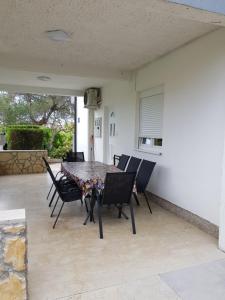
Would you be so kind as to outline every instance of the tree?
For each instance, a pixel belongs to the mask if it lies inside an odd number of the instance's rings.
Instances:
[[[58,127],[62,128],[65,124],[70,123],[73,119],[73,105],[71,101],[71,97],[60,96],[46,95],[39,95],[27,93],[25,94],[9,94],[5,92],[0,92],[0,124],[4,125],[17,124],[49,125],[54,128],[54,127]]]

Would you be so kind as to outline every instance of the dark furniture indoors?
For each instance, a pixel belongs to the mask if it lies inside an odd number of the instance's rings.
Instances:
[[[123,171],[124,171],[127,165],[128,159],[129,161],[130,156],[123,154],[120,156],[119,162],[117,166],[117,168],[118,168]]]
[[[147,203],[150,213],[152,213],[152,212],[148,198],[146,192],[146,188],[152,174],[154,168],[156,164],[155,162],[147,161],[148,160],[143,160],[139,169],[138,173],[136,177],[136,188],[138,193],[143,193]],[[134,196],[137,202],[138,202],[138,198],[136,193],[133,193]]]
[[[105,184],[104,189],[101,194],[97,194],[96,198],[98,215],[99,223],[99,230],[101,240],[103,237],[102,212],[103,205],[109,206],[110,205],[115,205],[119,210],[119,214],[118,216],[120,219],[122,214],[127,218],[123,211],[122,211],[124,206],[127,205],[130,207],[130,210],[132,225],[133,234],[136,234],[135,222],[132,203],[131,199],[136,173],[119,172],[119,173],[106,173]]]

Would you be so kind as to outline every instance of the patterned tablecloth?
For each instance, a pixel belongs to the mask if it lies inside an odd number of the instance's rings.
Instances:
[[[83,191],[83,195],[85,196],[89,194],[91,195],[93,189],[96,189],[100,191],[104,189],[104,183],[106,175],[106,173],[121,172],[123,172],[122,171],[113,165],[109,165],[98,162],[89,161],[87,162],[63,162],[61,165],[61,169],[64,174],[69,177],[72,178]]]

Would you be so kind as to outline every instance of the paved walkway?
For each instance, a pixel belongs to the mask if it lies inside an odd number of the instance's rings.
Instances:
[[[0,176],[0,209],[26,208],[28,228],[28,258],[29,268],[28,281],[30,300],[50,300],[61,299],[68,300],[101,299],[114,300],[127,299],[155,300],[168,299],[180,299],[176,293],[160,278],[160,274],[178,270],[225,258],[225,254],[218,250],[216,239],[167,211],[153,204],[153,215],[150,215],[145,203],[141,200],[141,207],[135,207],[137,234],[132,235],[130,220],[117,219],[117,212],[106,209],[103,215],[104,233],[104,239],[100,240],[98,236],[98,225],[90,223],[86,227],[82,225],[85,215],[85,208],[81,206],[79,202],[66,205],[54,231],[52,227],[53,219],[49,217],[50,213],[46,199],[46,195],[51,183],[47,174],[32,175]],[[60,166],[56,165],[55,170]]]

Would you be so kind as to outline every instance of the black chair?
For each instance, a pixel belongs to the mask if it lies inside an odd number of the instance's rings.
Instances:
[[[125,173],[119,172],[121,173],[106,173],[105,186],[102,194],[97,196],[97,205],[99,224],[99,230],[101,240],[103,237],[102,214],[101,215],[102,206],[105,205],[109,206],[110,205],[115,205],[119,210],[119,218],[121,218],[122,213],[127,219],[127,217],[122,210],[124,205],[129,205],[130,209],[131,218],[132,224],[133,234],[136,234],[135,222],[134,217],[133,208],[131,199],[136,173]]]
[[[56,201],[53,209],[51,214],[51,218],[53,216],[55,209],[59,200],[59,197],[62,201],[62,204],[59,211],[55,221],[53,225],[53,230],[55,227],[57,222],[60,215],[65,202],[70,202],[78,200],[80,200],[82,204],[82,190],[77,186],[70,183],[66,182],[61,179],[57,181],[54,176],[51,170],[51,168],[47,168],[48,171],[50,175],[56,190],[58,193],[58,197]]]
[[[46,157],[42,157],[43,160],[45,164],[47,170],[51,178],[53,178],[54,177],[55,181],[61,185],[65,186],[76,187],[77,187],[77,185],[73,179],[68,178],[60,171],[54,176],[54,175],[48,162],[45,158]],[[50,208],[55,197],[57,191],[56,187],[52,195],[51,199],[49,203],[49,206]],[[49,196],[51,191],[54,186],[54,183],[52,179],[52,184],[47,197],[47,200]],[[58,180],[57,178],[58,174],[62,173],[60,174],[62,174],[60,178]],[[87,206],[86,207],[87,209]]]
[[[131,156],[129,156],[122,154],[120,157],[119,162],[117,166],[117,168],[118,168],[123,171],[125,170],[127,163],[130,157]]]
[[[148,160],[143,160],[139,169],[136,179],[136,184],[137,192],[139,193],[143,193],[145,197],[150,213],[152,213],[152,212],[148,198],[146,193],[146,189],[154,168],[156,164],[155,162],[147,161]],[[138,200],[138,198],[136,193],[133,193],[133,194],[135,198],[137,202]]]
[[[65,157],[64,161],[71,162],[82,162],[86,161],[84,159],[84,152],[73,152],[71,151],[66,154],[66,159]]]
[[[135,157],[131,157],[130,161],[129,162],[127,167],[126,172],[137,172],[139,166],[141,161],[141,159]]]
[[[42,157],[43,160],[47,170],[49,170],[47,169],[51,167],[50,166],[48,162],[45,157]],[[46,199],[48,199],[54,185],[53,182],[52,184],[47,195]],[[62,171],[58,171],[56,175],[55,176],[55,180],[57,178],[59,174],[63,175]]]
[[[115,154],[114,153],[113,159],[113,163],[116,167],[120,159],[120,156]]]

